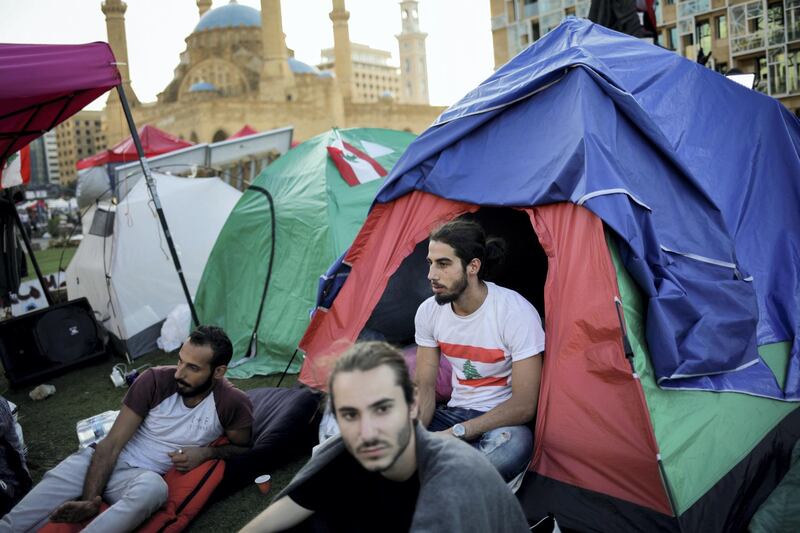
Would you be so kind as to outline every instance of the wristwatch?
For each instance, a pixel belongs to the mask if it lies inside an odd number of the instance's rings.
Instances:
[[[464,425],[460,423],[458,423],[453,426],[452,425],[451,431],[453,435],[454,436],[458,438],[463,440],[464,439],[466,434],[466,430]]]

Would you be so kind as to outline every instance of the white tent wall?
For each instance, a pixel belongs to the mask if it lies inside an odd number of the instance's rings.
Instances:
[[[112,248],[109,265],[110,289],[105,288],[105,272],[101,261],[103,238],[89,234],[80,247],[67,272],[67,286],[70,299],[86,295],[97,312],[104,316],[111,315],[105,329],[126,344],[125,349],[132,359],[155,349],[161,323],[175,306],[186,301],[145,181],[141,179],[116,207],[113,236],[106,238],[106,249]],[[154,173],[158,193],[191,295],[194,296],[210,252],[225,221],[242,194],[217,178],[182,178]],[[114,313],[109,307],[109,291]],[[87,253],[80,251],[87,244]],[[77,284],[80,271],[82,276]]]

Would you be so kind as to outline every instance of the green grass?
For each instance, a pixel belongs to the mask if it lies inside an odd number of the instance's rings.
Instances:
[[[65,248],[53,248],[34,252],[35,257],[44,276],[57,272],[60,263],[62,269],[66,270],[69,263],[76,251],[78,247],[69,247]],[[24,281],[36,278],[36,273],[30,259],[26,254],[28,270],[28,276],[21,281]],[[63,251],[63,260],[61,259]]]
[[[113,365],[122,361],[114,358],[81,368],[64,375],[44,381],[56,387],[56,394],[42,401],[33,401],[27,396],[33,386],[18,390],[10,390],[4,377],[0,377],[0,394],[18,405],[19,421],[23,429],[25,442],[28,447],[28,465],[35,482],[39,481],[44,473],[77,449],[78,443],[75,426],[78,420],[109,410],[118,410],[127,388],[114,388],[109,378]],[[253,474],[270,473],[273,479],[273,488],[269,495],[262,495],[254,484],[206,509],[191,525],[187,531],[204,532],[236,531],[244,525],[266,507],[272,497],[285,487],[306,459],[304,458],[273,472],[261,472]],[[241,390],[276,385],[279,376],[253,377],[247,380],[231,380]],[[176,358],[174,354],[156,352],[136,360],[137,367],[147,363],[154,365],[173,364]],[[296,376],[287,376],[281,386],[292,386],[296,381]]]

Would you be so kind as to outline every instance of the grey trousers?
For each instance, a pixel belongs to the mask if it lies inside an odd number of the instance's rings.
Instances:
[[[104,533],[120,533],[132,531],[167,500],[167,486],[161,475],[146,469],[135,468],[118,461],[103,494],[103,499],[111,506],[96,518],[82,531]],[[10,532],[19,533],[37,530],[45,525],[51,513],[63,503],[81,497],[85,478],[94,452],[94,448],[87,448],[71,455],[45,474],[43,478],[0,522],[0,533]]]

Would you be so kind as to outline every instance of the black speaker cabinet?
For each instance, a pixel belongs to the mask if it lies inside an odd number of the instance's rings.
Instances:
[[[107,357],[105,346],[99,335],[98,326],[87,298],[80,299],[58,304],[7,320],[0,323],[0,358],[5,369],[5,374],[12,387],[20,387],[39,383],[43,380],[66,371],[70,368]]]

